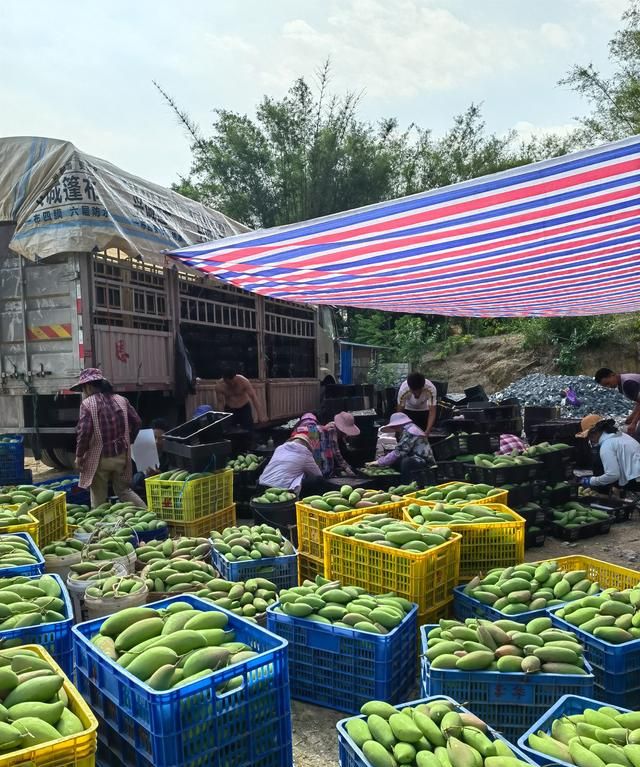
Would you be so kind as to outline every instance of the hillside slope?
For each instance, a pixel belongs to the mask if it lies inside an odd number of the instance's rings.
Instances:
[[[515,380],[529,374],[539,372],[554,374],[559,372],[554,363],[554,351],[550,348],[541,352],[523,348],[523,337],[518,334],[502,335],[476,339],[460,351],[440,361],[431,356],[425,356],[423,366],[425,374],[433,379],[449,381],[449,390],[456,392],[479,383],[489,393],[499,390]],[[597,368],[605,366],[624,372],[640,372],[640,343],[625,343],[624,338],[605,346],[587,350],[578,357],[578,373],[592,375]]]

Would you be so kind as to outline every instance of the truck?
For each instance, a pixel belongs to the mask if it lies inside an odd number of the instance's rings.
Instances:
[[[164,417],[172,424],[189,417],[199,403],[220,408],[216,387],[224,368],[231,366],[252,381],[267,422],[283,421],[317,407],[320,393],[319,370],[335,371],[336,345],[332,311],[327,307],[300,305],[257,295],[198,272],[168,257],[164,251],[190,241],[183,221],[179,230],[176,210],[199,221],[199,239],[211,239],[242,230],[238,224],[179,195],[120,172],[126,183],[114,191],[113,165],[108,176],[101,161],[78,153],[74,146],[74,155],[47,177],[26,214],[8,212],[6,182],[0,170],[0,425],[2,431],[24,434],[26,444],[45,464],[69,469],[73,462],[80,395],[70,390],[83,367],[99,367],[116,390],[129,398],[147,425],[152,418]],[[104,233],[88,215],[86,224],[74,220],[72,236],[61,227],[51,232],[40,226],[46,212],[67,211],[64,198],[70,176],[92,181],[95,195],[116,225],[116,233]],[[171,228],[173,236],[161,235],[157,243],[124,226],[108,204],[118,193],[118,215],[131,197],[138,197],[130,221],[137,221],[141,204],[149,226]],[[184,389],[185,351],[196,375],[195,387]],[[201,226],[208,214],[217,226]],[[4,142],[13,140],[0,140],[0,168]]]

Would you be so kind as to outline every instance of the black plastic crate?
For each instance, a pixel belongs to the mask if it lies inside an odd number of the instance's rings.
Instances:
[[[453,480],[465,480],[466,478],[468,464],[455,461],[444,461],[438,462],[437,469],[437,481],[442,482]]]
[[[615,523],[619,523],[630,520],[631,514],[636,507],[635,503],[615,498],[605,498],[601,500],[593,497],[584,496],[580,498],[580,502],[585,505],[609,513]]]
[[[553,522],[549,526],[549,533],[554,537],[563,540],[572,542],[583,539],[587,539],[595,536],[609,533],[613,522],[612,518],[609,520],[599,520],[595,522],[582,525],[576,528],[565,528]]]
[[[526,482],[535,479],[537,475],[539,467],[538,463],[521,465],[493,467],[492,468],[477,466],[474,464],[463,464],[470,476],[473,483],[484,483],[496,487],[506,484],[516,484]]]
[[[526,524],[525,529],[532,526],[544,528],[547,517],[547,513],[545,509],[541,507],[534,509],[532,509],[525,507],[514,508],[513,506],[508,506],[511,508],[520,516],[525,519]]]
[[[492,403],[487,403],[469,402],[466,409],[468,414],[471,419],[482,422],[490,421],[494,422],[507,420],[520,419],[522,413],[518,405],[496,405]]]
[[[549,490],[544,489],[545,485],[543,482],[543,488],[541,494],[541,499],[546,506],[554,507],[558,507],[577,499],[578,497],[578,492],[577,485],[567,483],[565,486],[560,488]]]
[[[467,451],[462,451],[460,447],[460,437],[455,435],[451,435],[437,442],[432,442],[431,445],[435,460],[439,462],[448,460]]]
[[[543,528],[542,530],[526,531],[525,534],[525,549],[541,547],[544,546],[546,539],[546,534]]]
[[[176,442],[164,441],[164,452],[171,456],[167,459],[172,467],[185,469],[193,472],[214,471],[225,468],[227,459],[231,454],[231,441],[225,440],[209,444],[193,445]]]

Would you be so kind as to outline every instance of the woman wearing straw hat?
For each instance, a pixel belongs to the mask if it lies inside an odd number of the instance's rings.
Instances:
[[[304,488],[304,494],[311,494],[319,488],[322,477],[321,471],[314,459],[312,453],[312,444],[307,434],[301,430],[291,436],[287,442],[277,447],[259,479],[258,484],[264,487],[276,487],[288,489],[297,492],[300,488]]]
[[[433,454],[425,432],[413,422],[409,416],[403,413],[394,413],[387,425],[381,428],[380,432],[395,432],[397,440],[397,445],[392,451],[382,456],[368,466],[392,466],[399,468],[402,482],[411,482],[428,466],[434,463]]]
[[[605,491],[615,487],[636,492],[640,489],[640,444],[629,435],[619,432],[615,425],[614,420],[595,414],[591,414],[584,417],[581,422],[581,431],[575,436],[588,439],[591,444],[598,447],[604,471],[602,475],[581,478],[580,482],[582,486]]]
[[[82,391],[83,398],[76,430],[76,464],[80,472],[79,487],[90,489],[92,508],[99,506],[107,500],[109,483],[120,500],[145,508],[144,502],[130,487],[132,472],[130,448],[141,427],[141,419],[127,399],[114,393],[111,385],[98,368],[89,368],[82,371],[78,383],[71,388]]]

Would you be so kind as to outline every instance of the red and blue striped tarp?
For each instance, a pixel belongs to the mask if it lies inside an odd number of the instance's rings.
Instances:
[[[191,266],[234,285],[270,297],[298,302],[456,316],[561,316],[628,312],[640,309],[640,191],[640,136],[634,138],[427,192],[300,223],[248,233],[177,250],[171,254]]]

